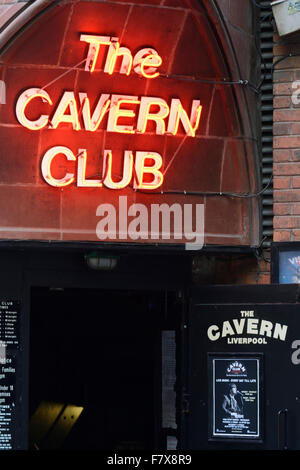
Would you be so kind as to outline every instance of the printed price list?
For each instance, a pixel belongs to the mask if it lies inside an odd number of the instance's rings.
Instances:
[[[0,341],[5,344],[6,347],[10,348],[14,348],[19,346],[19,307],[18,302],[14,301],[0,301]]]
[[[15,394],[16,372],[16,358],[12,356],[7,356],[4,363],[0,363],[0,449],[12,449],[12,437],[13,423],[15,415],[15,402],[16,398]]]

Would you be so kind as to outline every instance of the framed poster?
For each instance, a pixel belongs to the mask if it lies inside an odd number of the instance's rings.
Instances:
[[[209,383],[209,439],[237,439],[258,441],[262,439],[262,425],[261,412],[262,390],[262,354],[209,354],[208,359]]]
[[[271,260],[271,282],[278,284],[300,284],[300,243],[294,242],[291,243],[287,242],[285,243],[272,243]]]

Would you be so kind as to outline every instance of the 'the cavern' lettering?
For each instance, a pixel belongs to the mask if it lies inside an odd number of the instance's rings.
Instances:
[[[134,189],[154,189],[160,187],[163,181],[163,175],[160,170],[162,165],[162,159],[159,153],[153,152],[139,151],[135,152],[135,159],[132,151],[128,150],[124,151],[123,172],[123,177],[118,181],[114,181],[112,174],[112,153],[109,149],[104,151],[104,157],[102,173],[102,179],[86,179],[86,173],[87,153],[86,149],[79,149],[77,156],[67,147],[61,146],[57,146],[49,149],[45,154],[42,160],[41,171],[46,182],[50,185],[56,187],[67,187],[75,181],[75,170],[66,173],[65,176],[59,179],[53,177],[51,170],[51,162],[59,155],[63,155],[70,162],[77,162],[77,187],[101,188],[103,186],[110,189],[122,189],[129,185],[132,180]],[[151,182],[145,180],[145,174],[152,176]]]
[[[223,321],[221,326],[215,325],[209,325],[207,332],[207,336],[210,341],[216,341],[222,338],[226,338],[228,344],[266,344],[266,338],[271,338],[278,339],[285,342],[288,326],[278,323],[274,323],[268,320],[256,318],[249,318],[244,311],[241,311],[242,318]],[[241,336],[242,335],[247,335],[247,337],[234,338],[237,336]],[[263,337],[257,339],[253,338],[253,335]]]

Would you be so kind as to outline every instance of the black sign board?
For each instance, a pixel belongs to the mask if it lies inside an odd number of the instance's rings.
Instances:
[[[262,356],[248,356],[244,354],[226,355],[215,355],[209,355],[209,362],[208,366],[210,389],[210,405],[209,410],[210,438],[215,439],[244,439],[257,440],[261,439],[261,380]]]
[[[5,359],[0,361],[0,450],[13,448],[14,432],[15,409],[16,405],[16,360],[15,356],[7,355]]]
[[[16,387],[17,365],[17,356],[20,345],[20,302],[13,300],[0,300],[0,450],[9,449],[14,449],[14,440],[16,412]]]

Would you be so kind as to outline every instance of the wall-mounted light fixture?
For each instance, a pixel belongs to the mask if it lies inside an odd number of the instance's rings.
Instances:
[[[109,254],[104,254],[95,251],[85,255],[85,260],[87,265],[90,269],[99,270],[112,270],[116,267],[119,258],[117,256]]]
[[[300,0],[276,0],[271,3],[272,9],[278,32],[280,36],[286,35],[300,30]]]

